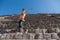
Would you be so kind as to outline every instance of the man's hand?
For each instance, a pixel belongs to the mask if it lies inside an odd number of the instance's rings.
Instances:
[[[24,22],[26,21],[24,20],[23,20]]]

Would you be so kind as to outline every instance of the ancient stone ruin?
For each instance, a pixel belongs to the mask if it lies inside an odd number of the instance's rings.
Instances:
[[[18,32],[18,26],[19,18],[19,14],[14,14],[16,15],[10,15],[0,16],[0,40],[9,40],[7,39],[12,40],[29,40],[27,39],[33,40],[37,39],[38,40],[60,40],[60,14],[27,14],[25,20],[23,28],[25,28],[21,30],[23,30],[23,34],[19,33]]]

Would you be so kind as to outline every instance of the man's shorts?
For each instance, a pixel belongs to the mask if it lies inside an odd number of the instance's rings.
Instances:
[[[23,21],[21,19],[19,22],[19,28],[23,27]]]

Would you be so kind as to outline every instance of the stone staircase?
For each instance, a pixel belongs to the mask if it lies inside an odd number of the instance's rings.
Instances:
[[[0,34],[0,39],[5,40],[9,39],[10,40],[15,40],[13,39],[18,40],[60,40],[60,38],[58,34],[59,33],[53,32],[54,33],[49,33],[45,32],[48,30],[46,29],[33,29],[37,32],[33,33],[24,33],[22,34],[17,32],[15,33],[8,33]]]
[[[21,32],[24,34],[22,34],[18,32],[18,19],[19,15],[18,15],[4,16],[0,17],[0,40],[60,40],[60,16],[59,18],[60,15],[56,15],[50,14],[52,15],[48,14],[50,15],[44,14],[37,14],[33,15],[34,14],[30,15],[27,15],[26,20],[26,22],[24,24],[25,29],[23,29],[27,31]],[[31,26],[29,29],[29,25]],[[30,24],[27,23],[29,22]],[[28,28],[27,29],[27,27],[28,27]],[[27,32],[27,33],[26,34],[26,32]]]

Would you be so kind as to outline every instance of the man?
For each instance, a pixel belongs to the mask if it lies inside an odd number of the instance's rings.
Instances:
[[[19,18],[19,28],[18,29],[20,33],[21,31],[22,26],[23,28],[23,22],[25,21],[26,11],[25,9],[22,9],[22,12]]]

